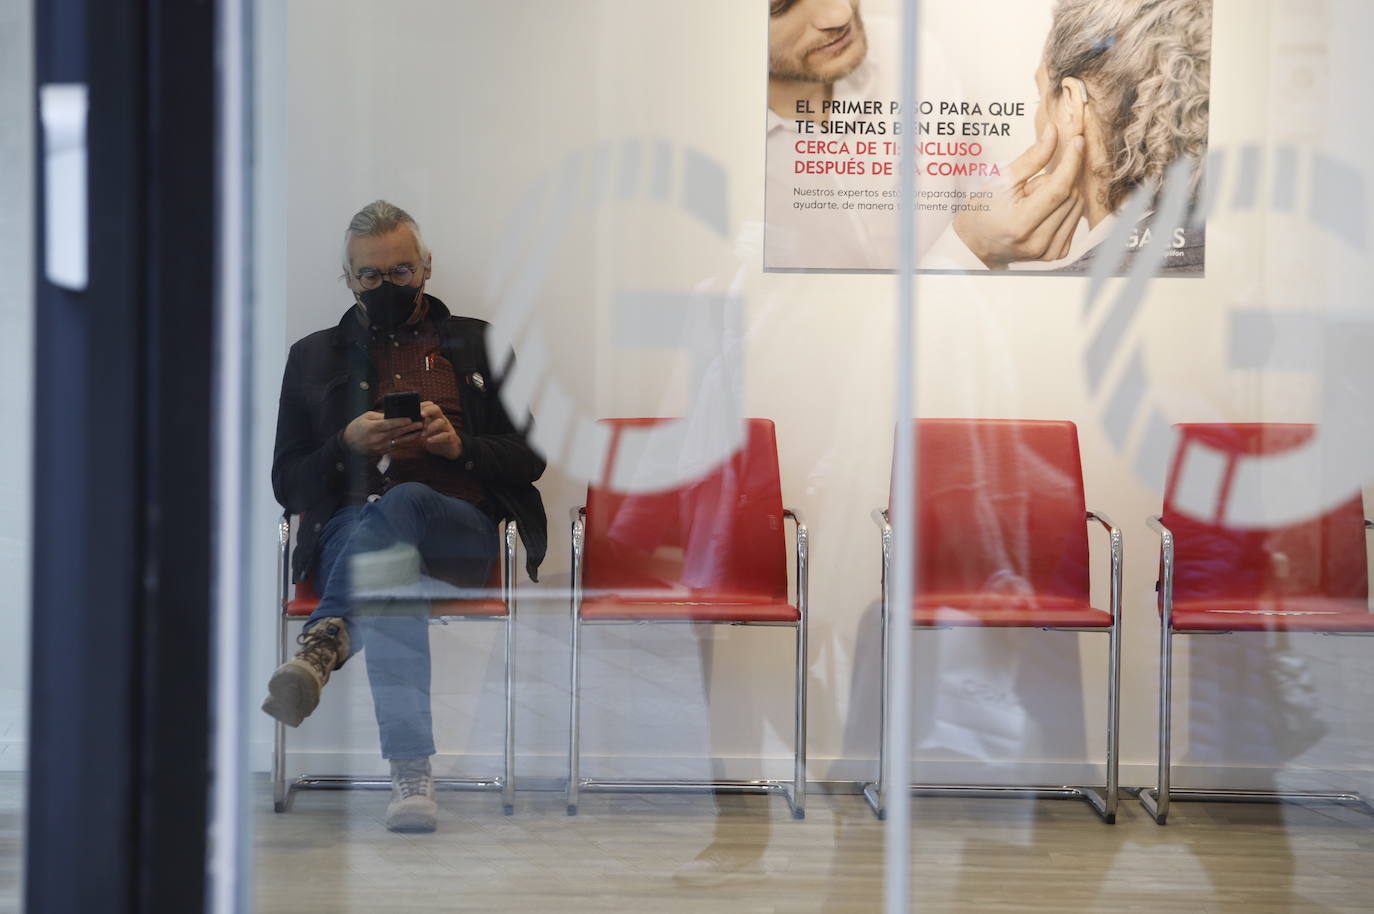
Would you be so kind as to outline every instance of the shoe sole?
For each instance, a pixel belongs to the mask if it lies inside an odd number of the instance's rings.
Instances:
[[[297,728],[319,704],[320,690],[318,683],[310,673],[288,663],[274,673],[268,685],[269,695],[261,707],[264,712],[288,726]]]
[[[386,826],[389,831],[406,833],[431,832],[436,830],[437,822],[435,817],[422,814],[407,813],[395,816],[387,816]]]

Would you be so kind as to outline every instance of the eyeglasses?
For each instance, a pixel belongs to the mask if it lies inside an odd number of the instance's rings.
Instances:
[[[363,288],[368,290],[377,288],[384,279],[401,286],[408,285],[412,277],[420,270],[417,266],[410,264],[400,264],[388,270],[383,271],[372,268],[365,268],[355,272],[355,278]]]

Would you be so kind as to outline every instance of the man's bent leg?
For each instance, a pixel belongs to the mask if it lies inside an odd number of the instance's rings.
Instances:
[[[294,657],[276,670],[269,683],[269,694],[262,707],[265,712],[289,726],[296,727],[318,706],[321,691],[333,671],[343,664],[352,650],[361,649],[347,622],[349,606],[347,576],[335,577],[335,571],[348,564],[345,560],[360,511],[356,506],[337,511],[322,531],[317,579],[322,584],[320,605],[311,615],[298,639],[301,648]]]
[[[262,709],[290,726],[298,726],[318,705],[321,692],[331,673],[362,648],[367,639],[365,630],[354,622],[354,608],[367,602],[355,599],[360,590],[409,585],[419,574],[419,558],[413,539],[418,523],[411,517],[418,512],[411,488],[432,492],[426,487],[400,486],[387,496],[361,506],[348,506],[334,513],[321,532],[316,574],[321,600],[305,624],[297,641],[302,645],[296,656],[278,669],[269,684],[269,696]],[[427,665],[427,642],[424,646]],[[427,637],[422,628],[420,638]]]

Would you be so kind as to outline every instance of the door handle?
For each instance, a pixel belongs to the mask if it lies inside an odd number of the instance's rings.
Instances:
[[[45,271],[48,281],[57,286],[75,291],[85,291],[88,278],[87,116],[88,112],[88,93],[86,84],[64,83],[42,85],[39,92],[40,116],[43,131],[44,155]]]

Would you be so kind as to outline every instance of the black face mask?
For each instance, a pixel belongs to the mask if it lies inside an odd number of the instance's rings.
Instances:
[[[417,294],[420,290],[412,286],[400,286],[384,280],[377,288],[361,291],[359,297],[370,320],[379,330],[390,331],[401,326],[414,312]]]

